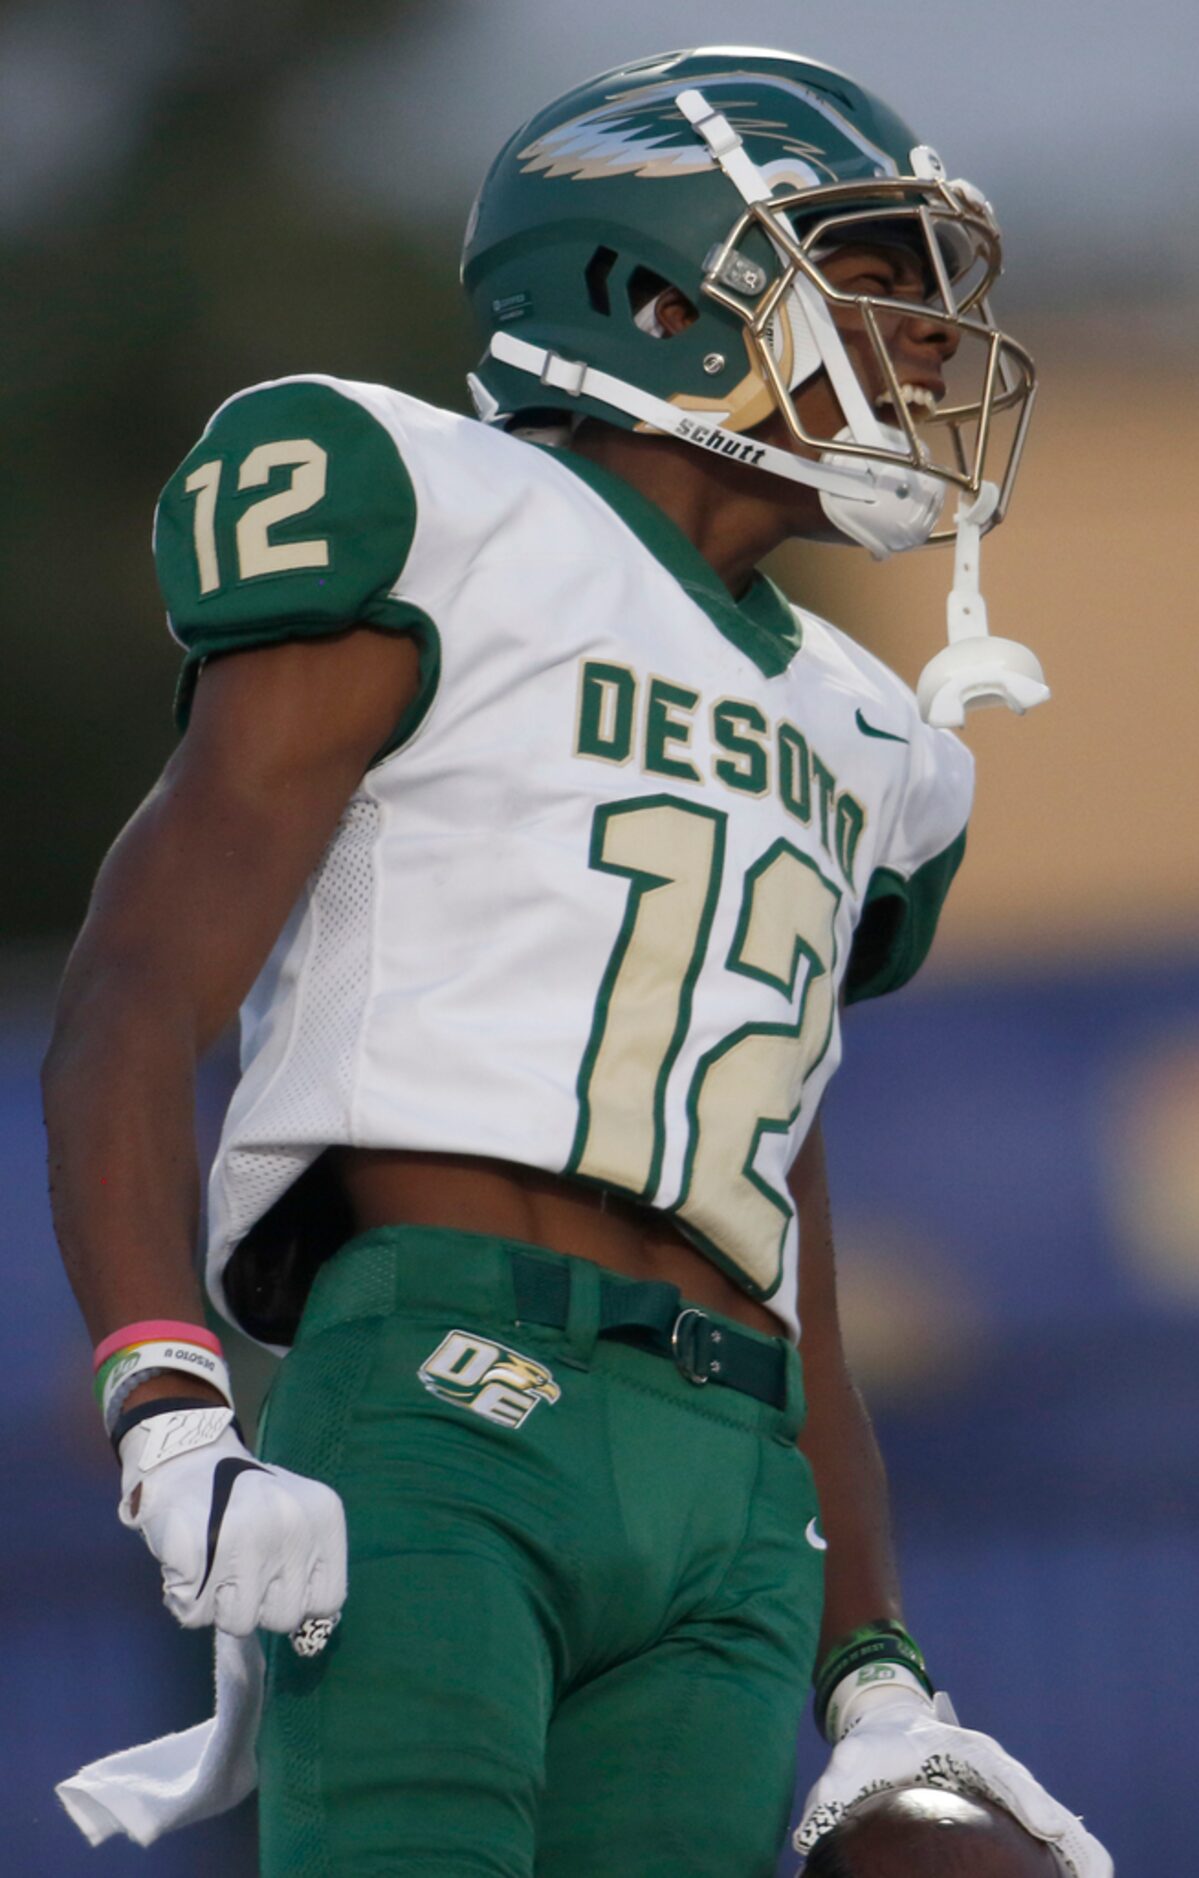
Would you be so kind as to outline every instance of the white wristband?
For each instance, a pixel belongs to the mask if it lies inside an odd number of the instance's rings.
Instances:
[[[924,1685],[912,1671],[897,1663],[882,1661],[865,1665],[843,1678],[835,1687],[827,1705],[825,1727],[826,1739],[835,1744],[839,1742],[873,1711],[902,1702],[909,1705],[913,1697],[931,1711],[933,1704]]]
[[[138,1344],[113,1362],[104,1379],[101,1409],[106,1431],[111,1434],[125,1400],[138,1383],[165,1372],[178,1372],[194,1376],[216,1389],[231,1407],[233,1402],[228,1369],[222,1357],[198,1345],[181,1340],[171,1339]]]

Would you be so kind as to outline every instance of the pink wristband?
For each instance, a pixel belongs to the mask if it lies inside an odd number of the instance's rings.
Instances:
[[[97,1372],[114,1353],[151,1341],[175,1340],[183,1341],[207,1350],[220,1357],[224,1354],[219,1338],[204,1326],[171,1320],[144,1320],[129,1324],[105,1337],[95,1348],[93,1360],[93,1373]]]

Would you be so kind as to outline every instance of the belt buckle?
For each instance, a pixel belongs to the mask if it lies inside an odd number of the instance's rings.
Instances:
[[[670,1348],[672,1357],[680,1373],[695,1386],[705,1386],[713,1376],[719,1377],[722,1367],[721,1360],[713,1358],[713,1349],[719,1347],[723,1340],[723,1332],[718,1328],[713,1328],[709,1315],[695,1307],[685,1307],[677,1316],[670,1332]]]

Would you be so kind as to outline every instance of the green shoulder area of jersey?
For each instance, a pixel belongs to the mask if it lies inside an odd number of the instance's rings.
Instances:
[[[869,880],[861,917],[854,938],[846,979],[845,1002],[849,1004],[893,992],[912,979],[928,956],[947,894],[964,855],[967,834],[965,828],[947,848],[921,865],[907,878],[887,866],[876,869]]]
[[[155,559],[172,631],[187,651],[176,702],[176,718],[185,725],[199,668],[206,658],[230,651],[331,635],[357,624],[416,634],[422,649],[422,698],[427,709],[438,661],[436,627],[420,609],[392,595],[413,542],[417,518],[413,484],[393,438],[375,416],[348,392],[315,380],[289,380],[248,390],[222,408],[162,493],[155,520]]]

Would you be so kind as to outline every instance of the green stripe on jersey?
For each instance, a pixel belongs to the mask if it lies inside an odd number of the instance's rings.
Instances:
[[[869,881],[847,971],[845,995],[846,1004],[878,996],[899,988],[913,977],[929,953],[944,900],[965,852],[965,830],[944,850],[916,869],[909,879],[886,867],[876,869]]]

